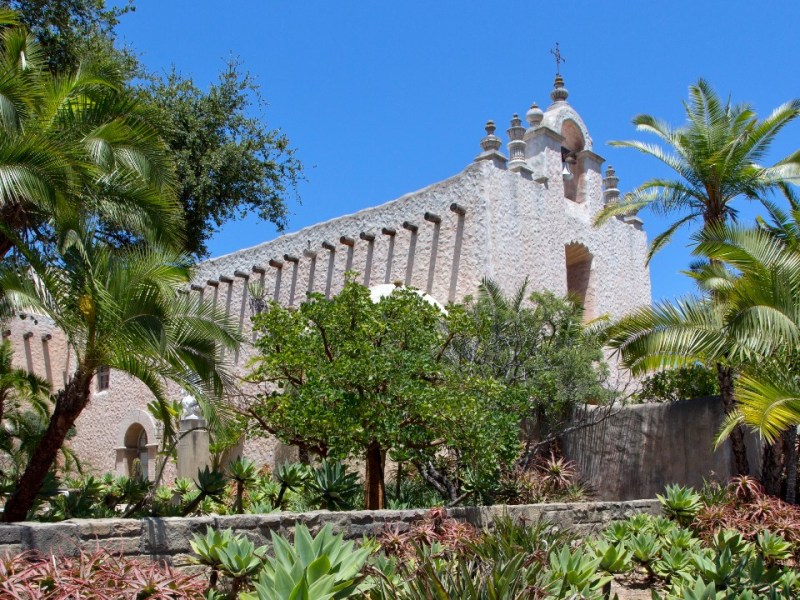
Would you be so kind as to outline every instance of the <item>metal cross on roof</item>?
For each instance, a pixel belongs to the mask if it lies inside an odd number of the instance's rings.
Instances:
[[[559,45],[556,41],[555,48],[550,50],[550,52],[555,58],[557,70],[557,75],[560,75],[560,65],[562,62],[566,62],[566,58],[560,53]]]

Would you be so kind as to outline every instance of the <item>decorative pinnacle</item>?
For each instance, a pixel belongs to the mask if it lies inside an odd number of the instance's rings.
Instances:
[[[516,112],[512,118],[510,124],[511,125],[507,132],[509,138],[508,149],[510,161],[507,167],[511,170],[525,165],[525,157],[526,143],[523,139],[526,130],[521,124],[523,123]]]
[[[512,118],[510,122],[510,127],[507,131],[510,140],[521,140],[524,134],[524,129],[521,125],[522,122],[517,113],[514,113]]]
[[[494,135],[496,128],[494,121],[490,120],[486,122],[485,130],[487,135],[481,140],[480,145],[484,152],[498,151],[502,145],[500,138]]]
[[[539,108],[537,104],[534,102],[529,109],[526,114],[526,119],[531,129],[538,127],[542,122],[544,115],[543,111]]]
[[[615,170],[613,166],[609,165],[606,170],[606,172],[604,180],[604,184],[607,189],[613,188],[617,188],[619,181],[618,177],[616,177]]]
[[[564,81],[561,75],[557,74],[555,78],[554,85],[554,89],[552,90],[550,95],[553,102],[566,101],[568,95],[568,91],[564,85]]]
[[[604,188],[604,197],[606,204],[617,202],[619,200],[620,192],[618,188],[619,179],[616,176],[614,168],[609,165],[606,170],[606,174],[603,180]]]

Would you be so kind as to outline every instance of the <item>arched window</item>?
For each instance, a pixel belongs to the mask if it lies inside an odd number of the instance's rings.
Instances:
[[[592,274],[592,266],[593,256],[584,245],[577,243],[571,243],[565,247],[566,276],[567,290],[568,294],[579,301],[584,309],[584,321],[588,321],[595,317],[594,278]]]
[[[563,166],[564,194],[567,199],[577,202],[582,202],[583,198],[581,193],[584,174],[583,162],[578,159],[578,155],[585,147],[584,137],[578,125],[572,121],[567,120],[562,125],[561,134],[563,138],[561,151]]]

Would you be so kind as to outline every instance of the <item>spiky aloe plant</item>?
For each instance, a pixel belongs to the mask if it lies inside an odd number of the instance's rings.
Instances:
[[[230,478],[236,485],[236,494],[234,502],[234,512],[238,514],[243,512],[243,497],[246,486],[253,484],[257,478],[257,471],[254,463],[250,460],[239,457],[228,466],[228,474]]]

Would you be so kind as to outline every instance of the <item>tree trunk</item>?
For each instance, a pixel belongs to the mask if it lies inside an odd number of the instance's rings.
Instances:
[[[395,483],[395,499],[398,503],[400,500],[402,487],[403,469],[403,461],[399,461],[397,464],[397,467]]]
[[[786,471],[786,494],[785,499],[787,503],[796,504],[797,475],[798,465],[797,440],[797,426],[791,426],[785,433],[786,444],[787,444],[785,457]]]
[[[47,428],[31,456],[24,472],[15,490],[6,502],[2,517],[3,522],[15,522],[25,520],[36,499],[46,476],[55,463],[59,452],[71,427],[88,402],[92,375],[78,369],[62,391],[57,395],[54,409]]]
[[[744,431],[741,425],[737,425],[732,431],[729,438],[731,443],[732,453],[732,471],[734,475],[747,475],[750,473],[746,447],[744,439]],[[716,366],[717,370],[718,380],[723,407],[726,414],[732,414],[735,410],[735,405],[733,389],[734,385],[734,377],[733,368],[722,365],[718,362]]]
[[[784,464],[783,455],[783,436],[781,436],[774,443],[763,443],[763,451],[761,475],[761,481],[764,487],[765,493],[772,496],[780,497],[783,479],[783,468]]]
[[[368,444],[366,455],[365,494],[365,507],[369,510],[378,510],[384,508],[384,454],[380,446],[377,442],[373,441]]]

